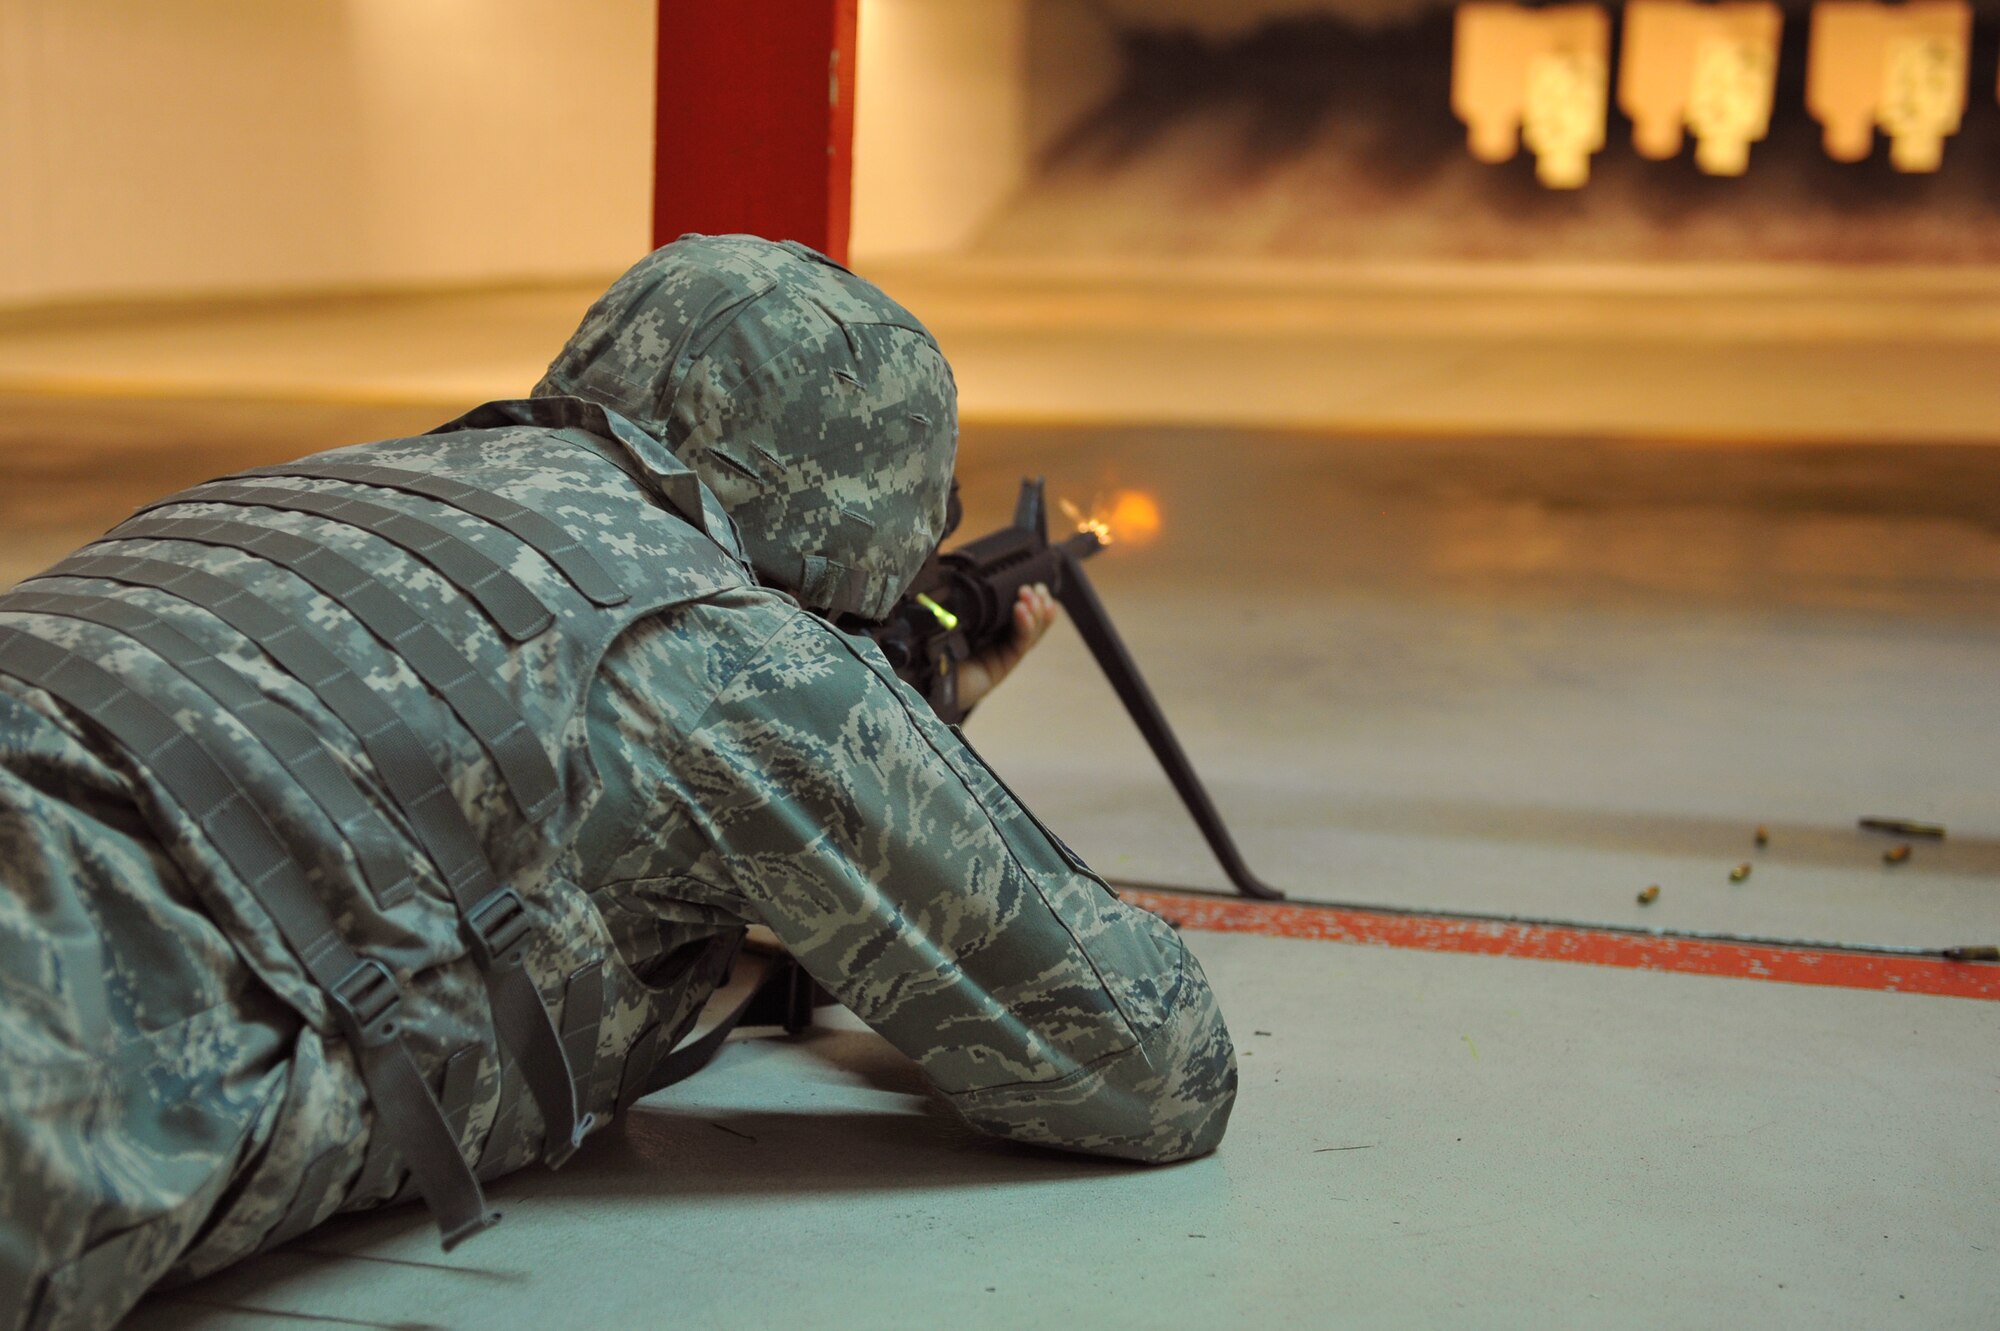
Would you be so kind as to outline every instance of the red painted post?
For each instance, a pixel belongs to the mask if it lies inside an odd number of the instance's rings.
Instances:
[[[797,239],[845,263],[851,214],[853,114],[857,0],[659,0],[653,237],[656,246],[688,232],[747,232],[775,239]]]

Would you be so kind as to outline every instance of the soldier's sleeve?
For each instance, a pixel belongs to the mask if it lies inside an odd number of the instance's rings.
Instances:
[[[811,614],[763,614],[758,646],[735,654],[728,679],[667,692],[707,697],[701,713],[662,718],[673,738],[651,806],[656,834],[679,842],[684,888],[735,895],[748,915],[768,925],[822,986],[921,1065],[936,1086],[974,1127],[1017,1140],[1144,1161],[1171,1161],[1212,1151],[1222,1135],[1237,1086],[1233,1047],[1204,973],[1177,933],[1158,917],[1123,903],[1009,793],[973,752],[894,676],[871,643],[841,634]],[[761,612],[708,608],[660,630],[670,640],[739,641]],[[623,654],[628,664],[671,656],[671,641]],[[662,701],[645,682],[629,679],[617,692]]]

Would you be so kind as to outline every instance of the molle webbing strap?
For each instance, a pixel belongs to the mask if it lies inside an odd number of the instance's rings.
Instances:
[[[504,1172],[511,1151],[519,1136],[519,1123],[524,1075],[515,1069],[503,1065],[500,1071],[500,1099],[474,1171],[482,1178],[491,1179]]]
[[[312,890],[301,867],[258,808],[216,758],[159,707],[95,663],[24,631],[0,625],[0,671],[42,689],[90,719],[133,755],[198,827],[264,907],[288,945],[320,987],[355,1056],[381,1126],[417,1178],[419,1189],[440,1227],[446,1248],[496,1221],[400,1031],[401,993],[391,972],[380,962],[358,956],[339,935],[334,919]]]
[[[427,564],[474,601],[497,628],[514,642],[527,641],[552,625],[554,614],[517,578],[456,533],[420,516],[343,494],[265,486],[210,483],[177,494],[137,510],[142,514],[173,505],[197,503],[266,508],[304,513],[349,525],[388,541]]]
[[[202,570],[159,560],[86,552],[64,560],[36,579],[58,576],[95,579],[151,588],[181,598],[217,617],[262,649],[282,668],[299,680],[354,733],[425,851],[454,894],[493,889],[491,872],[473,829],[422,742],[383,700],[343,663],[317,633],[248,590]]]
[[[588,1105],[592,1089],[587,1077],[597,1062],[595,1056],[605,1011],[604,967],[599,963],[589,963],[571,973],[566,986],[562,1014],[562,1041],[571,1066],[583,1070],[578,1077],[575,1090],[580,1102]]]
[[[660,1058],[660,1049],[666,1034],[660,1023],[654,1022],[644,1028],[627,1053],[621,1077],[615,1111],[622,1114],[647,1093],[650,1082]]]
[[[376,902],[388,907],[407,899],[416,890],[402,858],[388,851],[395,836],[310,729],[294,713],[271,701],[197,643],[137,604],[101,597],[17,591],[0,598],[0,610],[70,618],[120,632],[164,659],[236,717],[288,772],[339,831],[353,851]]]
[[[599,606],[619,605],[630,599],[628,594],[579,541],[544,515],[489,491],[431,473],[358,462],[309,460],[239,473],[244,477],[291,477],[341,481],[385,488],[430,498],[483,519],[507,531],[547,559],[579,593]]]
[[[400,1156],[390,1143],[371,1138],[366,1145],[362,1165],[348,1188],[343,1203],[356,1202],[386,1204],[404,1191],[410,1179]]]
[[[797,580],[799,598],[808,606],[828,606],[851,611],[867,602],[868,578],[865,570],[853,567],[815,555],[801,555]]]
[[[510,889],[504,889],[502,905],[512,907],[511,919],[503,908],[474,913],[467,921],[475,936],[506,938],[495,931],[517,927],[516,952],[499,954],[493,962],[485,963],[489,1000],[497,1031],[518,1064],[545,1125],[543,1159],[552,1169],[566,1162],[596,1125],[595,1115],[583,1112],[576,1095],[577,1077],[545,1003],[518,954],[528,935],[519,900]]]
[[[468,1122],[475,1103],[483,1054],[478,1045],[468,1045],[458,1050],[445,1061],[436,1089],[437,1097],[448,1127],[456,1140],[465,1145]],[[389,1200],[399,1203],[408,1200],[411,1192],[411,1180],[403,1179]]]
[[[99,579],[160,590],[194,604],[236,629],[307,687],[357,737],[388,792],[451,893],[476,962],[485,974],[497,1034],[521,1065],[546,1124],[553,1164],[566,1157],[595,1124],[577,1111],[573,1075],[547,1009],[519,960],[528,937],[527,921],[517,894],[499,885],[472,826],[422,742],[390,707],[340,660],[313,631],[248,590],[202,570],[150,559],[86,553],[67,558],[43,575]]]
[[[329,1199],[336,1182],[336,1174],[346,1157],[345,1143],[328,1148],[313,1159],[305,1169],[293,1198],[279,1222],[258,1245],[258,1252],[271,1250],[305,1233],[318,1222],[320,1209]]]
[[[467,1124],[476,1098],[483,1055],[479,1045],[468,1045],[454,1053],[445,1063],[438,1095],[441,1108],[455,1137],[463,1142]]]
[[[138,518],[120,525],[87,550],[110,540],[179,540],[248,552],[297,574],[343,607],[412,668],[442,698],[492,758],[521,812],[532,821],[554,814],[562,795],[553,766],[526,722],[460,652],[387,584],[330,548],[288,532],[231,521],[199,518]]]

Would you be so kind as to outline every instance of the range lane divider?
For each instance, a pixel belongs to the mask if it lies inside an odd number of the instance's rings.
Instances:
[[[2000,963],[1950,960],[1915,950],[1735,941],[1577,925],[1496,920],[1294,902],[1278,903],[1114,882],[1124,900],[1155,912],[1180,928],[1419,950],[1566,962],[1642,970],[1995,1001],[2000,999]]]

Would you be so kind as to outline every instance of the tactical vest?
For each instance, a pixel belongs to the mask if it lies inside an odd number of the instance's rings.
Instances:
[[[203,484],[158,502],[0,600],[0,672],[47,692],[111,745],[155,834],[255,973],[324,1037],[348,1042],[376,1117],[361,1186],[407,1172],[451,1245],[495,1220],[478,1185],[534,1155],[559,1165],[596,1123],[661,1081],[693,1012],[662,1013],[620,958],[583,888],[569,879],[569,843],[598,792],[584,717],[589,686],[611,642],[642,616],[749,582],[728,518],[697,480],[629,422],[572,398],[487,406],[438,434],[344,449]],[[332,1180],[307,1178],[300,1193],[317,1205]]]

